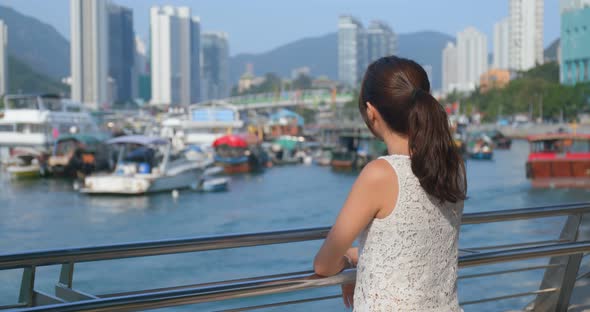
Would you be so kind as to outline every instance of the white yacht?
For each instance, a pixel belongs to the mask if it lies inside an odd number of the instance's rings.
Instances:
[[[176,153],[172,152],[171,143],[165,138],[132,135],[111,139],[106,143],[118,146],[117,164],[114,172],[109,174],[97,174],[86,177],[80,192],[90,194],[141,194],[174,190],[192,187],[200,182],[206,169],[214,163],[212,159],[191,149],[187,149]]]
[[[239,112],[235,106],[219,101],[215,101],[205,104],[192,105],[188,108],[188,112],[181,114],[172,114],[167,118],[162,121],[162,126],[161,135],[172,139],[175,145],[187,145],[210,146],[218,138],[225,135],[234,130],[240,129],[244,126],[244,122],[240,119]]]
[[[10,150],[15,147],[31,147],[43,153],[47,153],[53,145],[54,141],[62,134],[70,134],[74,132],[89,133],[99,131],[90,113],[85,110],[81,103],[62,98],[56,95],[44,94],[46,95],[7,95],[4,100],[5,106],[4,116],[0,120],[0,159],[5,159],[10,156]]]

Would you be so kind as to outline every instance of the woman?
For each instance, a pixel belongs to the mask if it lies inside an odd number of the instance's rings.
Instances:
[[[332,276],[347,268],[357,266],[356,285],[342,285],[343,299],[347,307],[354,306],[354,311],[453,312],[461,311],[457,297],[458,235],[466,192],[466,181],[464,164],[454,144],[445,110],[430,93],[430,84],[424,68],[410,60],[392,56],[379,59],[368,67],[361,88],[359,99],[360,112],[372,133],[386,143],[389,155],[369,163],[360,174],[322,247],[315,258],[314,268],[317,275]],[[359,248],[349,248],[359,234]]]

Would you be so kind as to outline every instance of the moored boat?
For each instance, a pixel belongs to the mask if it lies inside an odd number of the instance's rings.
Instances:
[[[472,137],[467,148],[468,154],[471,159],[480,160],[492,160],[493,156],[493,143],[489,137],[484,134],[477,134]]]
[[[494,131],[490,131],[487,135],[490,137],[494,144],[494,148],[497,149],[510,149],[511,147],[512,141],[513,140],[508,137],[507,137],[501,132],[497,130],[492,130]]]
[[[62,98],[57,95],[45,94],[43,95],[6,95],[4,99],[5,109],[4,116],[0,120],[0,149],[10,149],[16,147],[28,147],[37,149],[41,153],[49,154],[51,148],[58,137],[63,134],[76,133],[87,133],[99,131],[91,115],[86,111],[81,103]]]
[[[566,188],[573,187],[586,188],[590,187],[590,135],[584,134],[557,133],[555,134],[549,134],[532,136],[528,138],[530,145],[530,153],[526,165],[526,177],[531,180],[533,187],[544,188]]]
[[[112,169],[110,155],[110,151],[99,136],[88,134],[61,135],[56,141],[52,153],[48,160],[48,166],[49,170],[52,174],[70,177],[82,177],[97,171],[108,171]]]
[[[220,166],[224,168],[225,173],[230,174],[236,174],[257,171],[261,170],[266,167],[268,160],[268,156],[266,153],[258,143],[254,137],[250,139],[246,136],[234,135],[227,135],[217,139],[213,142],[213,146],[215,149],[215,162]]]
[[[387,154],[387,148],[385,144],[368,133],[362,133],[359,131],[346,133],[340,135],[340,145],[332,151],[332,155],[330,164],[333,169],[338,170],[357,170],[361,169],[372,160]]]
[[[10,151],[12,154],[6,169],[11,178],[19,179],[24,178],[37,178],[44,174],[45,170],[45,165],[43,160],[43,156],[38,150],[31,148],[16,148]]]
[[[206,157],[200,158],[192,157],[194,150],[186,150],[173,154],[170,141],[159,137],[135,136],[119,137],[109,140],[107,144],[117,145],[119,151],[117,164],[114,172],[109,174],[98,174],[85,177],[83,186],[79,191],[89,194],[141,194],[182,189],[188,188],[200,179],[204,171],[212,164],[212,160]]]

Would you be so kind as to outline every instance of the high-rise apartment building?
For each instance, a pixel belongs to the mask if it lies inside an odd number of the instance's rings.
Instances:
[[[590,0],[562,0],[560,4],[561,10],[561,39],[560,43],[561,47],[560,60],[560,80],[562,84],[574,85],[580,82],[590,82]]]
[[[8,32],[7,25],[0,19],[0,96],[4,95],[4,94],[8,93],[8,63],[7,58],[8,50],[7,52],[8,38]]]
[[[151,103],[155,105],[189,105],[197,101],[199,96],[199,88],[193,88],[199,85],[200,78],[199,71],[195,69],[200,67],[199,52],[199,42],[195,38],[200,30],[200,21],[198,17],[192,17],[190,7],[174,7],[170,6],[158,7],[151,7],[150,15],[151,45]]]
[[[448,42],[442,53],[442,85],[443,93],[447,94],[452,92],[457,89],[458,75],[458,69],[457,48],[454,43]]]
[[[111,3],[109,3],[108,8],[109,38],[109,75],[113,80],[114,84],[113,99],[113,103],[126,103],[131,102],[136,95],[136,86],[137,76],[135,70],[135,35],[133,27],[133,13],[131,9]]]
[[[544,0],[510,0],[510,5],[509,9],[510,13],[509,54],[509,61],[510,69],[525,71],[530,69],[544,62],[543,30],[544,26]]]
[[[86,104],[89,109],[98,109],[109,105],[111,101],[108,97],[108,88],[107,84],[108,78],[109,59],[108,55],[109,49],[109,32],[107,2],[100,0],[70,0],[71,60],[71,95],[73,100],[80,101]]]
[[[151,86],[150,69],[148,55],[147,45],[141,38],[136,36],[135,41],[135,70],[137,74],[137,97],[145,101],[149,101],[151,97]]]
[[[201,37],[202,53],[202,94],[203,100],[207,100],[220,99],[229,96],[229,46],[227,33],[222,32],[204,32]]]
[[[356,87],[361,80],[367,65],[367,39],[365,31],[360,21],[351,16],[345,15],[339,17],[338,24],[338,79],[342,82],[351,87]]]
[[[494,26],[493,49],[493,68],[500,69],[510,69],[509,60],[510,26],[510,18],[505,18],[498,22]]]
[[[372,21],[366,32],[367,36],[367,50],[368,64],[382,57],[396,54],[397,44],[397,37],[395,33],[391,28],[391,27],[384,22],[380,21]]]
[[[471,26],[457,34],[457,64],[458,90],[466,92],[473,91],[479,84],[480,78],[488,69],[488,59],[487,36]]]

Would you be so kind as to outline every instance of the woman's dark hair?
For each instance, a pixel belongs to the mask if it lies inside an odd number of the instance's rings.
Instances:
[[[430,83],[424,69],[414,61],[394,56],[381,58],[370,65],[365,74],[362,84],[359,99],[359,110],[369,128],[374,132],[367,117],[367,102],[371,103],[379,113],[390,129],[397,133],[408,137],[412,171],[419,180],[422,187],[428,194],[440,200],[454,203],[466,199],[466,186],[465,167],[461,156],[454,143],[450,129],[447,115],[443,107],[430,93]]]

